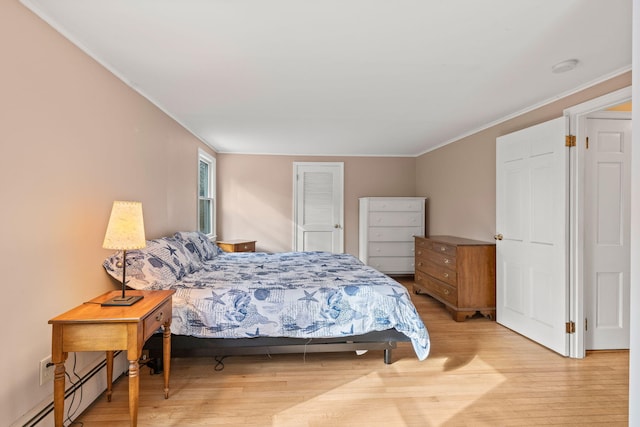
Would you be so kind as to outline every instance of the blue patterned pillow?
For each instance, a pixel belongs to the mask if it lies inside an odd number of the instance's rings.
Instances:
[[[172,266],[168,265],[156,256],[148,253],[142,250],[132,250],[127,252],[126,260],[127,264],[125,281],[128,287],[141,290],[150,290],[165,289],[174,284],[177,280],[177,271]],[[103,265],[108,274],[120,282],[122,281],[122,250],[104,260]]]
[[[177,271],[176,277],[179,279],[202,268],[201,262],[188,251],[183,241],[169,237],[164,237],[151,241],[147,241],[147,251],[166,263],[172,265]]]
[[[213,259],[222,252],[220,248],[212,242],[209,239],[204,233],[196,231],[190,232],[178,232],[174,234],[175,238],[183,242],[186,249],[193,254],[197,255],[201,261],[205,261]]]
[[[126,276],[127,286],[136,289],[164,289],[172,285],[186,275],[194,272],[203,267],[200,261],[191,256],[181,241],[167,237],[148,241],[146,248],[128,251],[126,259],[127,263]],[[122,260],[122,252],[120,251],[105,260],[103,266],[110,275],[121,282],[122,278],[122,268],[120,264]]]

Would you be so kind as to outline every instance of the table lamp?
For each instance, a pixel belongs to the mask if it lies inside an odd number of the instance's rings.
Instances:
[[[139,202],[123,201],[114,201],[102,248],[109,249],[122,250],[122,294],[106,301],[101,304],[103,306],[131,306],[144,297],[135,295],[125,296],[126,279],[126,254],[127,250],[144,248],[146,245],[142,209],[142,204]],[[120,262],[116,265],[120,268]]]

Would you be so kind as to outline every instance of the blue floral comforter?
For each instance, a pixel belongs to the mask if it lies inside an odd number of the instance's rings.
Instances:
[[[380,272],[363,264],[352,255],[321,252],[293,252],[289,253],[223,253],[204,263],[203,268],[185,276],[170,287],[175,288],[172,330],[176,334],[207,338],[242,338],[263,336],[276,337],[321,338],[358,335],[373,331],[395,328],[410,338],[418,358],[422,360],[428,356],[430,343],[428,333],[405,287]]]

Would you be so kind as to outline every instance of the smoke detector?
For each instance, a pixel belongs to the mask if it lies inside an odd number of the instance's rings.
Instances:
[[[579,62],[577,59],[570,59],[558,63],[552,66],[551,68],[553,73],[562,73],[570,71],[574,69],[575,69]]]

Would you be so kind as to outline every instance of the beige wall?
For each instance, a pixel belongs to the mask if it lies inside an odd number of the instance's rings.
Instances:
[[[345,210],[345,252],[358,255],[358,198],[369,196],[415,196],[415,158],[389,157],[335,157],[267,156],[224,154],[220,153],[217,158],[218,178],[218,238],[227,239],[245,238],[257,240],[257,249],[265,251],[292,251],[293,227],[293,162],[344,162]]]
[[[631,86],[631,71],[622,75],[497,125],[418,157],[416,165],[416,194],[428,196],[429,200],[429,231],[431,235],[447,234],[476,239],[492,241],[495,230],[496,179],[495,174],[495,142],[497,137],[555,118],[562,116],[564,109],[627,86]]]
[[[52,385],[38,386],[39,361],[51,353],[51,328],[47,323],[50,318],[116,286],[105,274],[100,262],[111,252],[100,248],[113,199],[129,199],[142,201],[148,238],[196,227],[197,149],[203,145],[172,120],[96,63],[16,1],[2,1],[0,5],[0,50],[2,65],[0,73],[0,216],[2,291],[0,310],[4,317],[2,341],[7,343],[0,360],[0,425],[9,425],[52,395]]]

